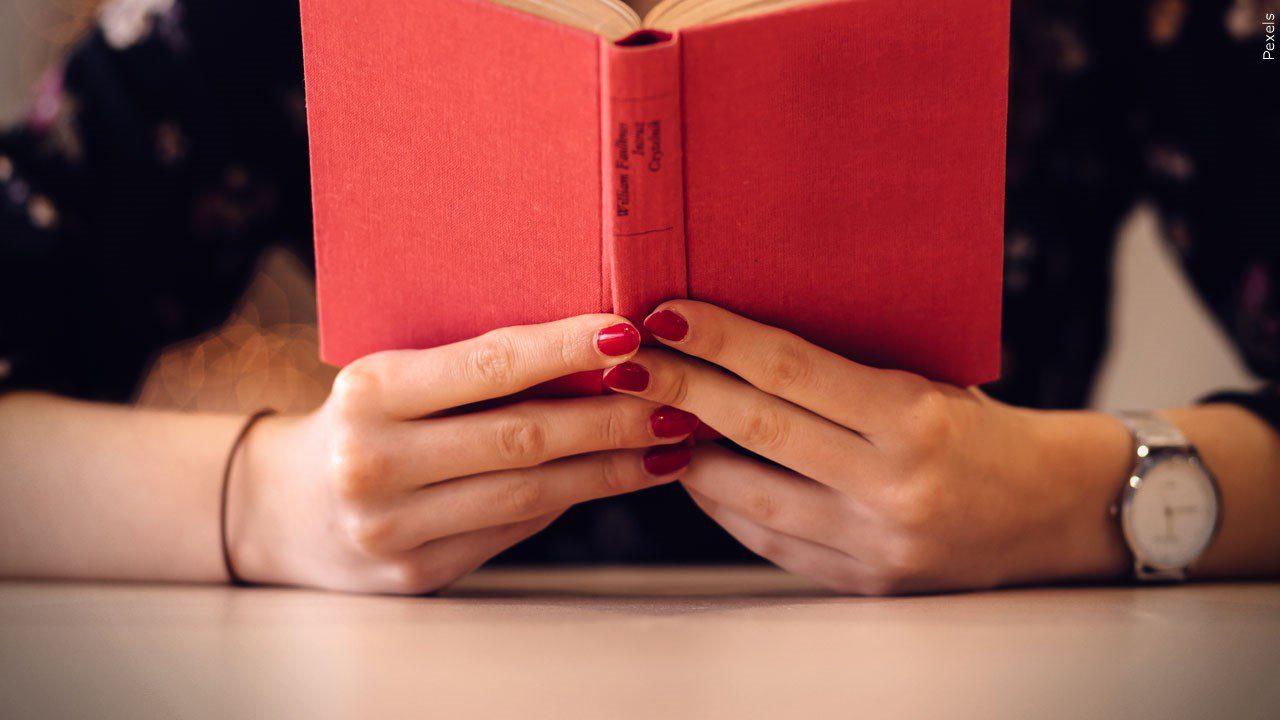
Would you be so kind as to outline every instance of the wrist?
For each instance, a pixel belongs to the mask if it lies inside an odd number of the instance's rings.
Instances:
[[[1103,413],[1087,411],[1040,412],[1037,427],[1042,467],[1060,501],[1041,555],[1046,580],[1095,580],[1120,578],[1129,575],[1131,562],[1119,523],[1112,511],[1133,464],[1133,450],[1130,434],[1119,420]]]
[[[237,576],[246,583],[267,584],[282,582],[288,549],[284,531],[287,518],[281,516],[281,489],[278,482],[282,475],[282,463],[287,466],[288,449],[296,444],[294,438],[300,418],[275,415],[263,418],[255,423],[243,440],[231,459],[226,516],[226,543],[231,564]]]

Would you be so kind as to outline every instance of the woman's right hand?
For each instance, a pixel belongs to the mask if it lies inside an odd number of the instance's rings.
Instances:
[[[324,406],[306,417],[268,417],[254,427],[234,462],[228,511],[228,541],[235,570],[248,582],[307,586],[348,591],[414,594],[434,591],[452,583],[504,549],[542,529],[572,504],[671,482],[688,465],[691,449],[683,443],[698,423],[692,415],[623,395],[524,402],[462,414],[445,414],[451,409],[502,396],[572,373],[607,368],[628,360],[639,346],[639,333],[620,316],[586,315],[547,324],[499,329],[474,339],[432,349],[379,352],[356,361],[341,371]]]

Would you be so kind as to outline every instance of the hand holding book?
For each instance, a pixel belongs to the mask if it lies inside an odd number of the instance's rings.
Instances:
[[[704,303],[676,301],[663,304],[644,324],[670,350],[645,348],[604,374],[604,383],[617,391],[683,409],[739,445],[778,464],[769,465],[715,446],[699,446],[681,481],[701,508],[747,547],[783,567],[843,593],[884,594],[982,588],[1039,581],[1119,576],[1127,560],[1114,523],[1105,512],[1130,461],[1129,435],[1115,419],[1096,413],[1055,413],[1016,408],[992,400],[979,391],[933,382],[912,374],[861,366],[790,334]]]
[[[324,408],[304,417],[272,417],[256,426],[233,466],[227,540],[233,566],[244,581],[365,592],[422,594],[446,586],[501,551],[545,527],[572,504],[671,482],[689,463],[691,449],[683,442],[697,426],[696,417],[624,395],[524,402],[457,415],[453,409],[512,394],[554,378],[611,367],[633,356],[641,341],[637,329],[618,316],[592,314],[543,325],[507,328],[467,341],[424,351],[390,351],[371,355],[343,369]]]
[[[853,558],[811,573],[839,589],[891,590],[894,568],[921,554],[916,517],[939,504],[910,505],[956,473],[981,472],[990,455],[959,452],[970,437],[934,438],[958,413],[981,421],[968,427],[976,439],[1024,439],[992,428],[1023,430],[1017,412],[957,388],[992,380],[998,375],[1008,5],[977,0],[766,2],[667,0],[641,20],[613,0],[497,0],[499,4],[445,0],[363,7],[354,33],[346,9],[330,0],[303,0],[303,16],[323,355],[339,365],[386,349],[435,347],[490,330],[590,312],[615,313],[636,322],[662,301],[686,297],[720,306],[677,303],[695,315],[687,347],[696,356],[698,334],[733,325],[735,358],[703,357],[745,377],[745,383],[649,348],[602,376],[579,374],[557,384],[556,393],[593,394],[611,387],[648,397],[686,386],[691,394],[667,399],[790,471],[755,466],[711,447],[689,472],[689,486],[718,520],[756,550],[797,534],[822,552],[772,560],[809,567],[817,556]],[[741,525],[721,487],[775,499],[775,485],[797,491],[776,514],[798,524],[780,533],[767,522]],[[818,362],[831,372],[770,383],[791,362]],[[955,550],[984,554],[1003,537],[967,537],[957,530]],[[828,383],[801,400],[786,394],[806,381]],[[973,578],[968,569],[925,582],[937,587]],[[989,488],[997,506],[1019,491],[1003,485]],[[773,361],[755,388],[751,362]],[[942,539],[963,520],[933,524]],[[879,414],[847,417],[843,413],[879,407]],[[841,539],[809,537],[843,527]],[[725,482],[738,471],[752,483]]]

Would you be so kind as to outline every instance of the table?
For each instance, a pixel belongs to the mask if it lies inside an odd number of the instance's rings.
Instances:
[[[1036,589],[904,598],[845,598],[828,595],[799,579],[765,567],[482,570],[438,598],[365,597],[285,589],[0,582],[0,716],[7,718],[392,718],[397,717],[642,718],[1120,717],[1129,718],[1280,718],[1280,584],[1214,584],[1175,587]]]

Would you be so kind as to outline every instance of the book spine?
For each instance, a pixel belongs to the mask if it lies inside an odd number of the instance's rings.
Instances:
[[[602,225],[602,284],[605,306],[637,323],[656,305],[668,299],[688,296],[684,226],[680,52],[678,35],[644,29],[615,43],[601,39],[600,77],[601,97]]]

